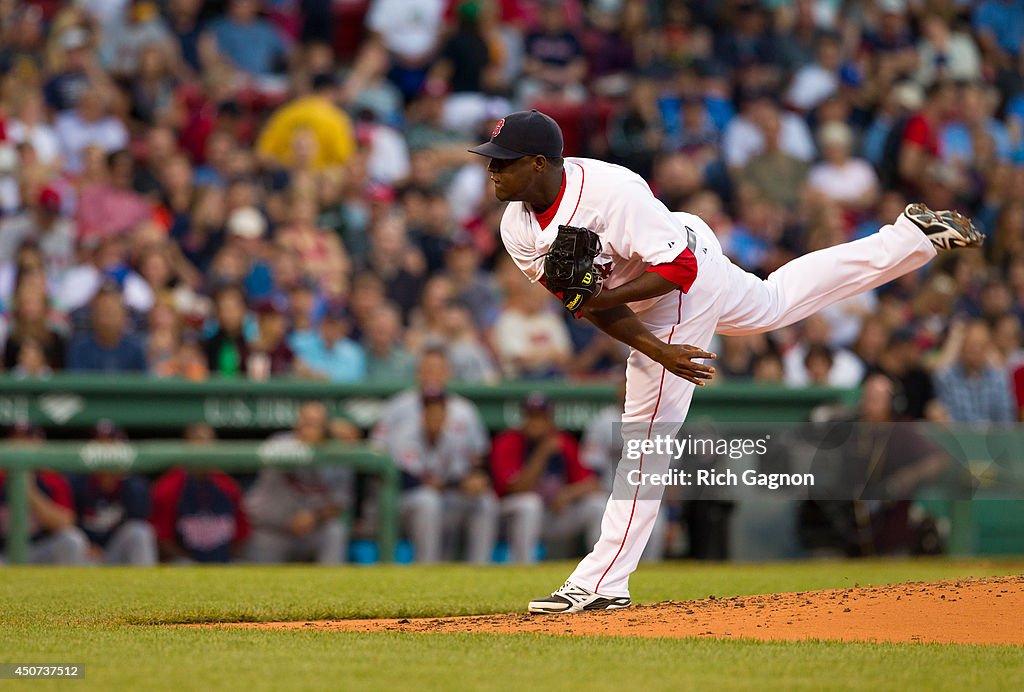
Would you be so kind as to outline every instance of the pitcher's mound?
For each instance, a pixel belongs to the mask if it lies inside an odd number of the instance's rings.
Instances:
[[[225,625],[266,629],[288,629],[305,628],[344,632],[479,633],[537,633],[567,635],[616,635],[620,636],[748,638],[764,640],[790,640],[813,639],[855,641],[933,642],[967,644],[1024,644],[1024,575],[990,578],[737,597],[641,605],[624,610],[564,615],[509,614],[436,618],[347,620],[306,622],[240,623]]]

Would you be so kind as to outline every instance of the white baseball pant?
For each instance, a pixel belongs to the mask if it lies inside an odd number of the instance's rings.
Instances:
[[[863,239],[813,252],[787,263],[763,280],[731,263],[711,229],[702,222],[695,227],[698,276],[687,294],[674,290],[638,316],[654,335],[671,344],[689,344],[707,350],[714,334],[737,335],[767,332],[790,325],[841,299],[870,290],[923,266],[937,255],[931,243],[916,225],[901,216],[896,222]],[[615,482],[602,519],[600,539],[568,579],[576,584],[609,597],[629,596],[628,579],[637,566],[657,518],[663,488],[659,485],[630,483],[630,472],[661,474],[669,470],[670,456],[645,454],[632,459],[625,451],[616,470]],[[626,398],[623,417],[623,440],[649,438],[653,433],[674,434],[684,421],[696,386],[665,372],[663,367],[637,351],[631,351],[626,366]]]

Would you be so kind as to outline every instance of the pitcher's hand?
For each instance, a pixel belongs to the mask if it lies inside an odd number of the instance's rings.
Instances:
[[[713,367],[694,361],[698,359],[716,359],[716,355],[691,345],[683,344],[665,344],[656,355],[655,360],[661,364],[671,373],[698,386],[704,386],[704,381],[711,379],[715,371]]]

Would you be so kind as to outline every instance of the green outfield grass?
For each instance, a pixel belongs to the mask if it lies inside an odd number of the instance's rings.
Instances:
[[[527,600],[558,585],[572,567],[565,563],[525,567],[472,568],[467,566],[342,568],[287,567],[275,568],[236,567],[131,569],[3,568],[0,572],[0,663],[85,663],[85,681],[31,682],[32,688],[119,689],[313,689],[362,688],[469,689],[708,689],[826,689],[1024,689],[1024,649],[1017,647],[926,645],[917,644],[759,643],[743,641],[476,635],[350,634],[301,631],[281,632],[160,627],[166,623],[441,615],[521,611]],[[1024,561],[930,561],[802,563],[762,565],[670,565],[643,567],[632,582],[634,599],[644,602],[930,580],[1024,572]]]

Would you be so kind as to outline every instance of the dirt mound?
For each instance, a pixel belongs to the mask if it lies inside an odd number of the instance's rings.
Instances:
[[[344,632],[373,632],[444,633],[461,632],[516,633],[524,632],[567,635],[746,638],[764,640],[791,640],[814,639],[853,641],[929,642],[971,644],[1024,644],[1024,576],[1003,577],[762,595],[640,605],[626,610],[565,615],[510,614],[437,618],[348,620],[307,622],[237,623],[218,625],[264,629],[315,629]]]

